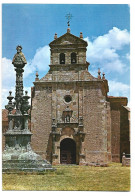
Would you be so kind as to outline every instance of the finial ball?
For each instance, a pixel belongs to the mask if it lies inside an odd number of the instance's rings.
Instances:
[[[83,38],[83,34],[84,33],[80,32],[80,38]]]
[[[55,39],[57,39],[57,33],[55,33],[54,38]]]
[[[67,28],[67,33],[70,33],[70,28]]]

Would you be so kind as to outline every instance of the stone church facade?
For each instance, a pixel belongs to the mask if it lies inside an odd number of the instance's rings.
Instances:
[[[130,112],[127,106],[127,97],[114,97],[106,95],[109,91],[108,82],[105,78],[105,74],[101,75],[100,70],[98,70],[98,77],[96,78],[91,75],[88,70],[89,64],[86,60],[87,42],[83,40],[83,35],[81,32],[79,38],[71,33],[69,27],[66,33],[58,38],[56,33],[53,41],[49,44],[50,48],[50,68],[47,74],[39,80],[37,72],[34,84],[31,90],[31,119],[30,124],[32,135],[31,145],[34,151],[50,162],[54,165],[59,164],[99,165],[106,165],[107,163],[112,161],[117,162],[121,162],[123,152],[130,154],[129,122],[129,116]],[[3,109],[3,118],[6,118],[5,111]],[[6,126],[6,120],[3,120],[3,125]]]
[[[53,164],[72,164],[87,165],[98,164],[102,165],[112,161],[119,162],[121,161],[122,153],[130,153],[129,125],[129,118],[128,120],[129,111],[127,107],[127,97],[111,97],[106,94],[109,92],[108,82],[105,78],[105,74],[101,77],[99,69],[97,79],[91,75],[88,71],[89,64],[86,59],[87,42],[83,40],[83,36],[80,32],[80,38],[70,33],[70,29],[68,28],[65,34],[58,38],[56,33],[53,41],[49,44],[50,48],[50,68],[47,74],[43,78],[39,79],[37,74],[32,91],[31,123],[31,132],[33,133],[32,140],[32,148]]]

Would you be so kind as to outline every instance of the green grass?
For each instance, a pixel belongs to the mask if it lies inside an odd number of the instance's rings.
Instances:
[[[19,174],[3,174],[3,190],[75,190],[104,191],[102,190],[109,191],[129,191],[130,189],[130,167],[122,167],[121,164],[117,163],[112,163],[107,167],[96,167],[71,165],[67,166],[66,165],[56,166],[57,170],[55,172],[51,172],[45,173],[41,175],[36,174],[27,174],[23,175]]]

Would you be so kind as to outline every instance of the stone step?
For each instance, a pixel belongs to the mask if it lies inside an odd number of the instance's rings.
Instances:
[[[2,173],[11,174],[9,173],[14,173],[14,174],[23,172],[26,173],[40,173],[47,172],[51,172],[57,170],[54,168],[3,168],[2,171]]]
[[[3,161],[2,166],[2,172],[5,173],[17,173],[21,171],[26,172],[41,172],[49,170],[53,170],[53,171],[56,169],[52,168],[51,164],[50,164],[47,162],[43,160],[38,160],[40,161],[36,160],[37,161],[29,160],[6,160],[8,161]]]

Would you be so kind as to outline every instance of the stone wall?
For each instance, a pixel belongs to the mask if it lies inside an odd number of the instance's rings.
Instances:
[[[5,138],[4,134],[8,128],[8,119],[7,121],[3,121],[2,124],[2,152],[4,150],[5,144]]]
[[[128,155],[123,152],[122,159],[122,166],[130,166],[131,162],[130,164],[131,160],[129,154]]]

